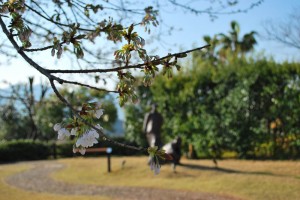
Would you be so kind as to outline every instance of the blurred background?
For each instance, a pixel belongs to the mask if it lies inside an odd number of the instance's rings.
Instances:
[[[209,199],[298,200],[300,195],[300,37],[300,0],[283,1],[279,0],[190,0],[144,1],[140,0],[130,1],[123,0],[113,1],[102,1],[108,9],[99,16],[111,16],[126,27],[133,23],[138,23],[141,18],[140,11],[151,5],[159,11],[158,18],[160,26],[151,28],[150,35],[142,28],[134,28],[146,41],[146,48],[149,54],[162,56],[210,44],[208,48],[188,54],[174,70],[162,70],[158,72],[151,86],[146,88],[143,84],[144,75],[137,70],[132,72],[136,79],[134,86],[139,100],[135,103],[126,103],[123,107],[119,107],[119,97],[114,93],[101,92],[80,87],[60,86],[59,91],[71,104],[80,107],[83,102],[101,102],[104,112],[99,122],[108,136],[119,142],[130,145],[148,147],[146,135],[143,130],[144,115],[150,112],[153,104],[157,104],[157,109],[164,119],[161,131],[162,143],[167,144],[179,136],[182,140],[180,165],[172,168],[167,164],[162,166],[160,175],[156,176],[149,170],[148,159],[143,153],[114,145],[104,140],[99,140],[95,147],[103,148],[112,147],[112,153],[88,153],[84,156],[72,152],[75,140],[58,141],[53,126],[72,115],[72,111],[57,98],[46,79],[37,71],[16,55],[16,50],[9,46],[5,35],[0,31],[0,194],[0,199],[65,199],[90,199]],[[64,53],[60,61],[50,56],[50,51],[30,54],[40,65],[55,69],[72,69],[93,68],[107,68],[108,64],[116,65],[113,54],[122,45],[107,42],[105,38],[101,38],[94,47],[84,43],[89,50],[86,60],[74,58]],[[109,90],[116,90],[117,79],[115,75],[101,76],[89,76],[82,74],[71,77],[80,82]],[[111,160],[111,172],[107,172],[108,164],[107,155]],[[90,66],[91,58],[99,58],[94,66]]]

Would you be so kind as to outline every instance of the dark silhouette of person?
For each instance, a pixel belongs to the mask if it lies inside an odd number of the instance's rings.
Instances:
[[[150,147],[157,146],[158,146],[160,149],[162,145],[161,138],[161,129],[163,122],[163,118],[159,112],[157,110],[157,104],[154,104],[153,103],[151,112],[147,113],[144,118],[143,129],[143,130],[146,135],[148,143]]]
[[[171,162],[172,163],[173,171],[175,173],[176,165],[180,165],[181,151],[181,145],[182,141],[181,137],[177,136],[174,140],[170,142],[163,146],[163,148],[167,154],[171,155],[173,159]]]

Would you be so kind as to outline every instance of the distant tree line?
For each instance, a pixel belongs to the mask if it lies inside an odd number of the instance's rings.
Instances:
[[[49,87],[45,84],[41,83],[35,86],[33,78],[29,78],[28,83],[16,85],[8,85],[8,93],[0,92],[0,140],[26,139],[47,141],[56,140],[57,138],[57,134],[53,129],[53,125],[72,114],[72,110],[65,107],[65,105],[57,99],[55,95],[48,92]],[[81,105],[79,99],[84,99],[85,102],[101,102],[105,108],[105,113],[103,117],[100,121],[104,128],[108,130],[112,130],[112,126],[117,118],[117,111],[112,99],[113,97],[102,92],[86,89],[88,88],[65,87],[61,87],[60,92],[68,101],[77,106]]]

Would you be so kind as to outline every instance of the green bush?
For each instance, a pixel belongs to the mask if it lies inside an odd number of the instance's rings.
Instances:
[[[54,153],[55,155],[56,153],[56,157],[60,158],[65,157],[72,157],[74,156],[73,151],[73,147],[74,141],[65,141],[63,142],[58,142],[54,143],[56,142],[52,143],[55,144],[55,149],[53,149],[53,157],[55,157]]]
[[[14,161],[31,160],[36,160],[47,159],[51,154],[51,148],[47,143],[39,141],[27,140],[14,140],[10,141],[2,141],[0,144],[0,162],[10,162]]]
[[[47,142],[28,140],[14,140],[10,141],[0,141],[0,162],[9,162],[31,160],[39,160],[51,158],[57,158],[78,156],[81,154],[73,154],[73,149],[74,141],[67,141],[61,142],[53,141]],[[141,152],[114,145],[106,141],[101,141],[92,148],[107,147],[112,147],[112,155],[134,155],[141,154]],[[128,142],[123,138],[115,138],[115,142],[116,141],[130,145],[137,146],[137,144]],[[95,156],[101,154],[105,155],[105,152],[101,153],[89,153],[84,156]]]

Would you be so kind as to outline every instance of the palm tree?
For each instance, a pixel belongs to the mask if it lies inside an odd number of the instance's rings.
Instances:
[[[213,64],[217,65],[218,61],[224,62],[228,61],[229,54],[233,59],[239,56],[243,57],[246,53],[254,49],[254,46],[257,42],[255,38],[256,32],[252,31],[243,35],[240,40],[240,25],[235,21],[231,21],[231,29],[228,35],[223,33],[217,34],[212,37],[208,36],[204,36],[203,39],[206,43],[211,45],[207,51],[200,53],[201,59],[209,60]],[[197,56],[200,54],[195,52],[193,55]]]
[[[238,23],[236,21],[232,21],[231,24],[231,30],[228,35],[223,34],[223,33],[217,35],[220,36],[220,43],[222,46],[220,50],[220,52],[221,56],[225,56],[226,57],[227,52],[232,53],[237,56],[240,52],[243,55],[248,52],[252,50],[253,50],[255,44],[257,43],[255,37],[256,33],[255,31],[251,31],[251,32],[244,35],[240,41],[239,37],[240,31],[240,27]]]

